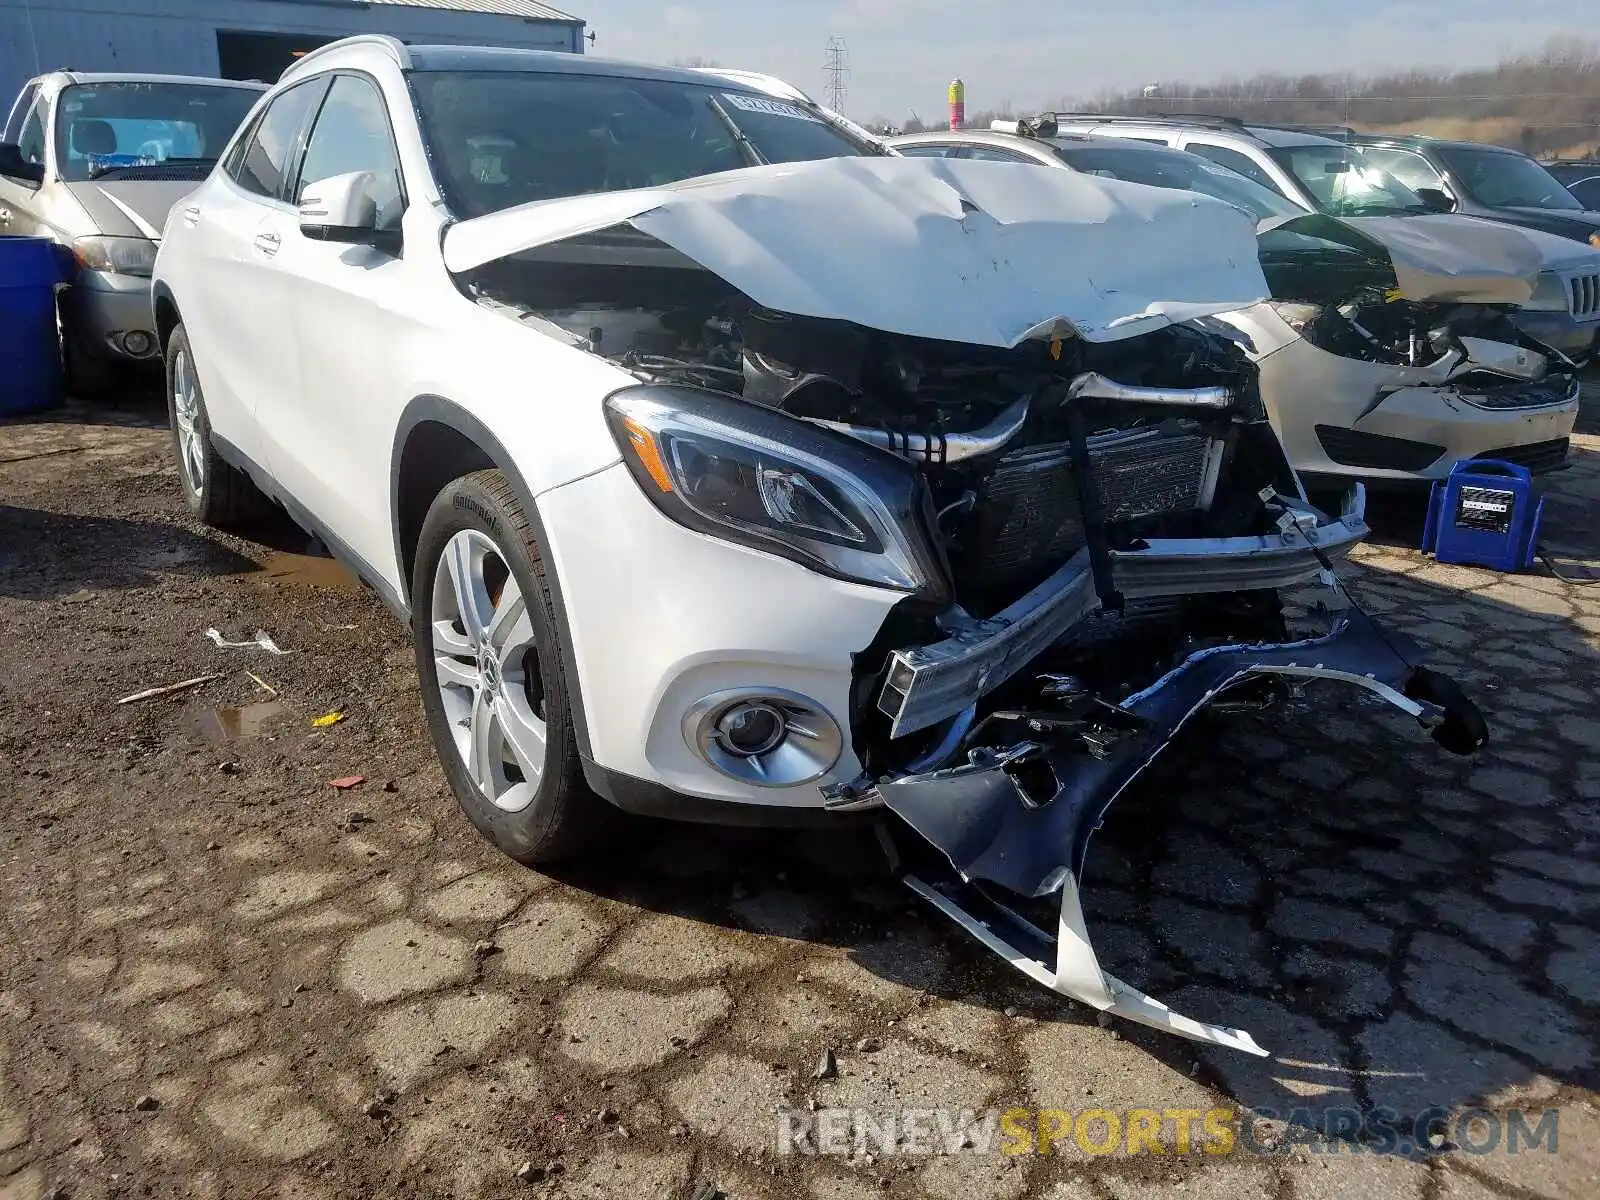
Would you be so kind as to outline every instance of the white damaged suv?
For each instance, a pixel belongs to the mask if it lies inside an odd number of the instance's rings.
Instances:
[[[189,504],[203,520],[224,524],[269,497],[322,539],[411,623],[426,719],[455,795],[478,828],[520,861],[543,862],[581,849],[607,806],[679,819],[831,823],[871,811],[906,848],[905,883],[1048,987],[1129,1019],[1259,1053],[1247,1032],[1180,1016],[1098,968],[1076,890],[1088,839],[1107,807],[1194,714],[1228,691],[1230,704],[1267,702],[1288,677],[1353,685],[1412,716],[1448,749],[1470,754],[1488,736],[1478,711],[1401,636],[1383,633],[1347,601],[1332,568],[1366,533],[1359,484],[1333,517],[1310,507],[1263,412],[1252,366],[1219,314],[1266,296],[1250,220],[1211,198],[1032,168],[891,157],[816,106],[702,74],[524,51],[415,47],[364,36],[303,57],[258,105],[211,178],[172,215],[154,273],[176,455]],[[1060,945],[995,897],[1060,906]]]

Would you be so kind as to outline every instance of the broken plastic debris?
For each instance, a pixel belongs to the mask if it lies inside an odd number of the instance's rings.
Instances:
[[[275,655],[283,655],[291,653],[280,648],[267,631],[258,629],[250,640],[242,641],[230,641],[225,639],[217,628],[208,628],[205,632],[205,636],[220,648],[259,648]]]
[[[115,702],[119,705],[128,704],[172,694],[200,686],[223,677],[219,674],[209,674],[165,686],[150,688],[124,697]]]
[[[313,719],[311,725],[319,728],[332,726],[344,720],[346,715],[343,711],[335,710]]]
[[[330,786],[339,790],[348,790],[356,787],[365,782],[365,777],[359,776],[349,776],[330,781]]]

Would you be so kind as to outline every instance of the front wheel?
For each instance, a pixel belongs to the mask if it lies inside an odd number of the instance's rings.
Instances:
[[[604,818],[603,803],[585,786],[577,753],[572,708],[545,563],[517,496],[501,472],[489,470],[458,479],[446,487],[431,505],[419,537],[412,591],[415,654],[426,720],[453,794],[478,830],[513,858],[531,865],[572,856],[592,839]]]

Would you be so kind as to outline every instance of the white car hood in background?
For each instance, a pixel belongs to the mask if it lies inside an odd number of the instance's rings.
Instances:
[[[682,253],[765,307],[790,314],[844,320],[888,332],[1004,348],[1034,338],[1073,334],[1104,342],[1149,332],[1166,324],[1247,306],[1268,296],[1251,222],[1232,206],[1200,195],[1021,165],[891,157],[860,157],[748,168],[658,188],[538,202],[463,222],[446,230],[442,247],[447,268],[457,273],[535,247],[626,223]]]
[[[1262,229],[1283,229],[1325,237],[1317,228],[1343,225],[1377,244],[1391,260],[1402,297],[1417,302],[1439,301],[1519,305],[1528,302],[1548,256],[1527,231],[1494,222],[1450,214],[1330,217],[1324,214],[1306,214],[1264,223]]]

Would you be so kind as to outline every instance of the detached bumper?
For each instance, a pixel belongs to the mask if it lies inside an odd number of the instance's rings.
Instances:
[[[1198,652],[1120,706],[1138,727],[1093,758],[1077,740],[1035,746],[1028,752],[979,753],[977,762],[878,784],[885,805],[947,858],[959,877],[939,884],[908,876],[907,885],[1044,986],[1101,1009],[1190,1038],[1264,1054],[1248,1033],[1188,1020],[1101,970],[1085,930],[1078,894],[1088,841],[1113,801],[1154,761],[1189,720],[1236,685],[1266,676],[1319,679],[1359,686],[1420,721],[1438,740],[1457,749],[1476,748],[1485,739],[1475,733],[1463,744],[1461,727],[1482,730],[1482,718],[1448,681],[1414,665],[1422,656],[1399,635],[1383,633],[1361,612],[1350,610],[1340,615],[1326,636],[1294,643],[1216,647]],[[1027,898],[1062,892],[1060,926],[1054,939],[984,894],[974,884],[991,884]],[[1040,796],[1039,780],[1054,777],[1055,795]]]

